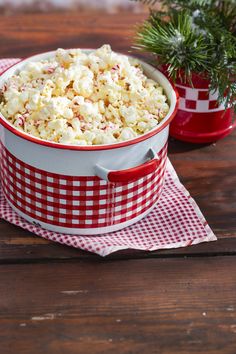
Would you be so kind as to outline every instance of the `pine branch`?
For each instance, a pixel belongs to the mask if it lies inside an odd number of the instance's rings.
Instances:
[[[202,13],[203,17],[205,14],[211,16],[212,20],[216,16],[219,20],[221,22],[221,26],[232,32],[236,36],[236,0],[173,0],[175,1],[169,0],[163,0],[162,3],[168,7],[169,11],[173,9],[177,9],[179,10],[184,9],[188,9],[192,13],[198,13],[200,17]]]
[[[212,16],[216,16],[222,19],[221,20],[222,26],[226,28],[230,31],[236,36],[236,0],[130,0],[133,1],[139,2],[150,7],[154,7],[158,3],[160,4],[162,9],[167,8],[169,12],[176,10],[178,11],[183,10],[188,10],[192,13],[196,11],[201,12],[207,13]]]
[[[170,3],[169,7],[165,7],[160,11],[152,10],[148,19],[138,28],[135,40],[135,48],[144,51],[152,53],[156,62],[167,67],[170,77],[174,80],[183,74],[183,81],[191,83],[191,79],[192,73],[199,73],[210,80],[210,90],[214,92],[218,91],[218,98],[219,102],[224,102],[226,107],[230,104],[236,109],[236,39],[234,28],[236,21],[236,7],[233,6],[236,0],[198,0],[178,0],[172,1],[166,0],[165,4]]]
[[[184,69],[183,81],[191,81],[191,72],[201,72],[207,70],[210,64],[208,60],[209,58],[209,48],[202,34],[198,34],[192,31],[192,20],[188,12],[182,11],[181,13],[172,15],[171,21],[166,21],[156,13],[152,13],[150,17],[139,29],[136,38],[136,48],[141,50],[150,52],[157,56],[160,64],[166,64],[168,67],[169,75],[175,80],[177,77],[179,70]]]

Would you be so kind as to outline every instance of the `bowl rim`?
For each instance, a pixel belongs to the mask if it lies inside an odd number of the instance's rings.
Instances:
[[[163,119],[163,121],[154,128],[148,132],[132,139],[127,140],[120,142],[110,144],[94,145],[82,145],[64,144],[53,142],[39,138],[33,136],[27,133],[21,131],[16,128],[0,113],[0,124],[5,128],[15,135],[27,141],[41,145],[45,147],[49,147],[59,149],[69,150],[84,151],[90,151],[107,150],[120,148],[139,143],[152,137],[164,129],[173,119],[178,109],[179,103],[179,96],[178,92],[173,83],[165,74],[156,68],[152,65],[138,58],[123,53],[115,52],[127,57],[137,59],[143,66],[143,64],[148,68],[152,68],[157,71],[160,76],[170,84],[175,95],[175,101],[173,110],[169,117],[168,116]],[[50,54],[48,55],[54,54],[56,50],[39,53],[25,58],[24,58],[15,63],[3,71],[0,75],[1,78],[5,74],[11,69],[31,59],[45,55]],[[95,51],[97,48],[71,48],[66,50],[80,49],[82,51]]]

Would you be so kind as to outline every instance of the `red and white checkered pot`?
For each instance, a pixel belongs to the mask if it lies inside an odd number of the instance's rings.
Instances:
[[[84,146],[66,145],[51,142],[33,137],[16,129],[0,114],[1,162],[1,175],[3,191],[8,202],[15,211],[28,221],[39,225],[46,229],[64,233],[89,235],[115,231],[135,223],[149,213],[158,200],[162,190],[167,151],[167,142],[170,122],[176,113],[178,101],[177,94],[168,80],[162,73],[145,63],[141,62],[146,75],[160,83],[166,91],[170,105],[170,111],[163,121],[153,130],[135,139],[111,145]],[[2,74],[0,81],[1,88],[5,81],[24,66],[26,62],[42,60],[51,56],[54,52],[50,52],[31,57],[13,66]]]
[[[206,79],[197,74],[193,73],[192,78],[193,86],[191,86],[178,80],[175,86],[176,86],[180,96],[179,103],[179,109],[175,117],[170,126],[170,135],[175,138],[181,140],[196,143],[208,143],[213,142],[229,134],[235,127],[235,123],[232,122],[233,118],[233,113],[231,108],[225,109],[224,104],[219,104],[217,100],[218,92],[212,93],[209,92],[209,80]]]

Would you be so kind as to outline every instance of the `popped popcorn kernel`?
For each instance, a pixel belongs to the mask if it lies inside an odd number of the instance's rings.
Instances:
[[[160,122],[169,112],[168,100],[162,87],[156,82],[146,77],[139,62],[126,56],[113,52],[108,44],[88,54],[79,49],[67,50],[59,48],[51,58],[40,61],[26,63],[20,73],[13,76],[7,81],[1,91],[0,111],[9,121],[13,125],[18,129],[36,137],[57,143],[81,145],[111,144],[131,139],[146,133],[157,126]]]

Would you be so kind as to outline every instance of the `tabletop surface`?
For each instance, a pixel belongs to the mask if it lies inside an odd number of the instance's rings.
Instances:
[[[183,354],[196,353],[236,353],[236,131],[230,136],[212,145],[195,145],[169,140],[169,156],[182,182],[197,202],[212,229],[218,237],[218,241],[179,249],[149,252],[141,252],[129,250],[116,253],[104,258],[47,241],[4,221],[0,221],[0,331],[1,353],[31,353],[35,354],[74,353],[90,354],[97,353],[179,353]],[[53,14],[36,14],[0,16],[0,58],[21,57],[62,47],[94,48],[109,42],[114,50],[127,53],[130,49],[135,24],[145,17],[141,14],[106,15],[100,14],[59,13]]]

